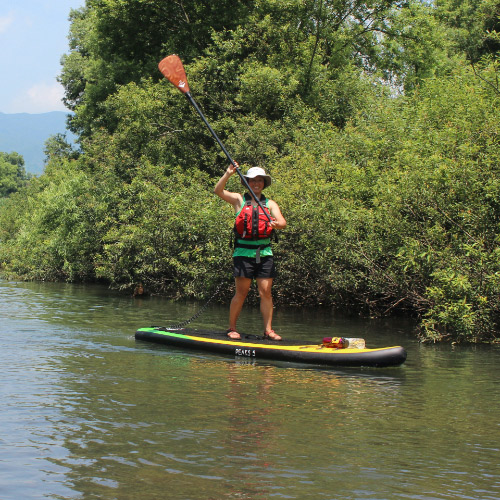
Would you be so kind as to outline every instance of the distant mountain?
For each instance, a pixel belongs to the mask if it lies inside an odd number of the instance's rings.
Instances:
[[[51,136],[58,133],[65,134],[68,142],[72,143],[75,139],[73,134],[66,130],[66,121],[69,113],[61,111],[55,111],[46,113],[36,114],[22,113],[10,114],[0,113],[0,151],[9,153],[16,152],[23,156],[25,163],[25,168],[27,172],[37,175],[39,175],[43,172],[45,155],[44,154],[45,141]]]

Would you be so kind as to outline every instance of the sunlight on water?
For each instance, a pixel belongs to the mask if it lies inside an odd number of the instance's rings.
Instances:
[[[1,411],[0,499],[4,500],[45,498],[62,499],[354,499],[500,499],[500,449],[498,348],[480,347],[421,346],[415,341],[410,323],[402,320],[364,321],[333,317],[328,311],[276,311],[276,327],[292,338],[321,339],[326,333],[365,337],[370,346],[402,344],[408,349],[408,361],[400,368],[328,370],[281,363],[264,363],[169,348],[134,340],[135,328],[157,323],[178,322],[195,314],[197,304],[182,304],[156,298],[136,300],[97,287],[0,281],[2,320],[0,328]],[[197,321],[196,327],[225,327],[227,307],[212,306]],[[241,324],[251,332],[260,327],[258,310],[245,310]]]

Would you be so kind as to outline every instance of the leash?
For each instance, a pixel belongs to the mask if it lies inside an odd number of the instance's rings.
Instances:
[[[220,282],[215,291],[212,295],[200,309],[190,318],[178,324],[168,327],[169,330],[176,329],[181,329],[196,319],[203,314],[209,305],[212,301],[220,292],[222,288],[226,283],[226,279],[225,281]]]

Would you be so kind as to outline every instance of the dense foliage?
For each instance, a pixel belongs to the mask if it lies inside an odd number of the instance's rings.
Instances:
[[[71,13],[70,53],[63,58],[62,78],[68,107],[75,112],[70,127],[79,135],[81,152],[72,151],[60,136],[48,141],[46,173],[7,199],[0,208],[0,264],[4,273],[28,278],[78,281],[97,280],[128,290],[140,282],[148,291],[176,297],[208,297],[220,283],[230,283],[231,209],[211,193],[227,162],[197,115],[179,91],[162,79],[155,65],[168,53],[178,53],[184,62],[193,95],[242,169],[254,164],[264,166],[275,179],[267,194],[279,203],[289,225],[274,248],[280,263],[280,276],[275,285],[276,303],[326,305],[368,315],[404,313],[419,317],[421,337],[432,340],[494,341],[500,322],[500,263],[498,247],[500,216],[498,42],[498,4],[490,0],[422,2],[418,1],[260,0],[240,2],[167,2],[156,0],[87,0],[85,7]],[[234,177],[229,188],[240,189]]]
[[[24,167],[25,163],[23,157],[17,153],[10,153],[0,152],[0,199],[5,197],[17,191],[26,184],[30,177],[26,172]]]

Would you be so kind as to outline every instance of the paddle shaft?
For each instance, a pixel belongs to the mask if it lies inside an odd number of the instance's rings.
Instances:
[[[239,168],[234,161],[215,132],[210,125],[199,107],[192,96],[189,91],[184,93],[190,102],[198,113],[209,130],[216,141],[219,145],[226,156],[235,169],[239,176],[243,184],[252,196],[267,218],[271,222],[273,222],[268,212],[264,208],[260,201],[255,194],[249,185],[246,179],[241,172]]]

